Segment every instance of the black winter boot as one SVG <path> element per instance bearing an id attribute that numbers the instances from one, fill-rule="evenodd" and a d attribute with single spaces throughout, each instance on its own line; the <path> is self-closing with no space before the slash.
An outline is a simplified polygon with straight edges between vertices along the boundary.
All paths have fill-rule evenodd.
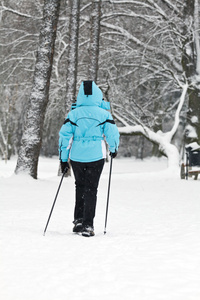
<path id="1" fill-rule="evenodd" d="M 93 226 L 85 225 L 82 230 L 82 236 L 89 237 L 90 237 L 95 235 L 94 231 L 94 227 Z"/>
<path id="2" fill-rule="evenodd" d="M 82 219 L 78 219 L 73 221 L 74 225 L 73 230 L 74 233 L 78 233 L 82 232 L 83 227 L 82 223 Z"/>

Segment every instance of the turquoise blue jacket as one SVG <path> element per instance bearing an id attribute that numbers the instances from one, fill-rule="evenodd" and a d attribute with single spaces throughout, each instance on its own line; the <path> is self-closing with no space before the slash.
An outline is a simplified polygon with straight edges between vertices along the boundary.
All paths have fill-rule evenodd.
<path id="1" fill-rule="evenodd" d="M 70 111 L 59 133 L 59 147 L 60 159 L 64 162 L 68 161 L 69 158 L 74 161 L 83 162 L 91 162 L 99 160 L 106 157 L 106 150 L 105 139 L 106 141 L 110 152 L 114 152 L 118 150 L 119 142 L 119 134 L 117 126 L 116 126 L 110 113 L 106 110 L 109 103 L 102 100 L 103 99 L 103 95 L 101 91 L 94 81 L 92 83 L 92 92 L 88 95 L 85 94 L 84 83 L 82 81 L 77 98 L 76 108 Z"/>

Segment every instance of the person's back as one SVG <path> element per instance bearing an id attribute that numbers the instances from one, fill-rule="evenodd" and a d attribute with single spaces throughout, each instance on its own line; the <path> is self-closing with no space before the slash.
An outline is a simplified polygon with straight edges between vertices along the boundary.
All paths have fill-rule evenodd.
<path id="1" fill-rule="evenodd" d="M 106 157 L 106 148 L 104 140 L 104 135 L 109 146 L 109 151 L 114 152 L 118 149 L 119 139 L 119 134 L 116 126 L 110 113 L 101 107 L 104 104 L 102 92 L 94 82 L 92 82 L 92 89 L 88 88 L 86 83 L 90 84 L 86 81 L 81 84 L 77 98 L 76 108 L 69 113 L 63 127 L 61 128 L 60 135 L 61 161 L 65 161 L 68 157 L 68 153 L 70 149 L 70 159 L 73 160 L 83 162 L 92 162 Z M 71 139 L 73 136 L 73 142 L 71 147 Z M 66 141 L 68 141 L 68 145 L 66 145 Z"/>
<path id="2" fill-rule="evenodd" d="M 106 155 L 106 151 L 105 138 L 108 145 L 111 156 L 114 158 L 117 154 L 119 142 L 119 133 L 111 115 L 105 108 L 108 108 L 106 103 L 103 100 L 103 96 L 101 91 L 93 81 L 83 81 L 80 87 L 77 99 L 76 108 L 69 113 L 60 131 L 59 147 L 62 172 L 65 172 L 68 167 L 68 160 L 69 156 L 75 178 L 76 190 L 76 202 L 74 212 L 74 225 L 73 232 L 78 233 L 82 233 L 83 236 L 94 236 L 93 220 L 95 216 L 96 201 L 98 184 L 103 167 Z"/>

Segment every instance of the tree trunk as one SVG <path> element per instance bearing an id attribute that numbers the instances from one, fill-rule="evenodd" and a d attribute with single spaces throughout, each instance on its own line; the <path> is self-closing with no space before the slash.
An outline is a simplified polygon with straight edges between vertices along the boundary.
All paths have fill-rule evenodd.
<path id="1" fill-rule="evenodd" d="M 80 5 L 80 0 L 70 0 L 70 6 L 71 10 L 70 14 L 69 35 L 68 57 L 67 69 L 66 82 L 66 94 L 65 98 L 66 112 L 66 117 L 67 115 L 73 102 L 75 102 L 76 93 L 77 79 L 78 54 L 78 47 L 79 31 L 79 27 Z M 58 172 L 58 176 L 62 176 L 61 165 L 59 165 Z M 71 175 L 71 168 L 69 168 L 69 169 L 65 175 L 65 177 L 67 177 Z"/>
<path id="2" fill-rule="evenodd" d="M 185 8 L 185 24 L 184 31 L 185 39 L 183 51 L 182 64 L 184 70 L 189 84 L 188 93 L 189 101 L 188 105 L 187 122 L 186 131 L 185 129 L 186 144 L 193 142 L 197 142 L 200 146 L 200 103 L 199 99 L 200 95 L 200 56 L 199 33 L 199 23 L 198 0 L 187 0 Z"/>
<path id="3" fill-rule="evenodd" d="M 101 0 L 97 1 L 93 0 L 92 6 L 91 23 L 91 29 L 90 48 L 90 56 L 89 75 L 89 79 L 92 80 L 96 82 L 97 80 L 98 71 L 99 51 L 100 28 L 101 8 Z"/>
<path id="4" fill-rule="evenodd" d="M 46 108 L 49 98 L 50 79 L 51 75 L 54 51 L 54 47 L 56 36 L 57 25 L 59 13 L 60 0 L 45 0 L 44 2 L 42 27 L 40 31 L 39 45 L 38 49 L 35 69 L 32 90 L 30 96 L 25 126 L 22 138 L 21 145 L 19 152 L 15 173 L 26 172 L 34 178 L 37 178 L 37 172 L 38 160 L 41 146 L 43 126 Z"/>
<path id="5" fill-rule="evenodd" d="M 67 72 L 66 93 L 66 111 L 68 111 L 70 106 L 75 100 L 76 93 L 77 75 L 78 53 L 78 44 L 79 24 L 80 4 L 80 0 L 72 0 L 70 1 L 71 9 L 70 21 L 69 32 L 69 39 L 68 60 Z"/>

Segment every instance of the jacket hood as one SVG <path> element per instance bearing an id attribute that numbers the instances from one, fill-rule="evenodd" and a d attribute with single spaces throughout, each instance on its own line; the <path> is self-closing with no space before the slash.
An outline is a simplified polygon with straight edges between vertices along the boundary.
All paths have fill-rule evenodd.
<path id="1" fill-rule="evenodd" d="M 103 94 L 99 87 L 96 85 L 94 81 L 83 81 L 80 86 L 77 98 L 76 106 L 78 107 L 81 106 L 97 106 L 101 107 L 103 96 Z"/>

